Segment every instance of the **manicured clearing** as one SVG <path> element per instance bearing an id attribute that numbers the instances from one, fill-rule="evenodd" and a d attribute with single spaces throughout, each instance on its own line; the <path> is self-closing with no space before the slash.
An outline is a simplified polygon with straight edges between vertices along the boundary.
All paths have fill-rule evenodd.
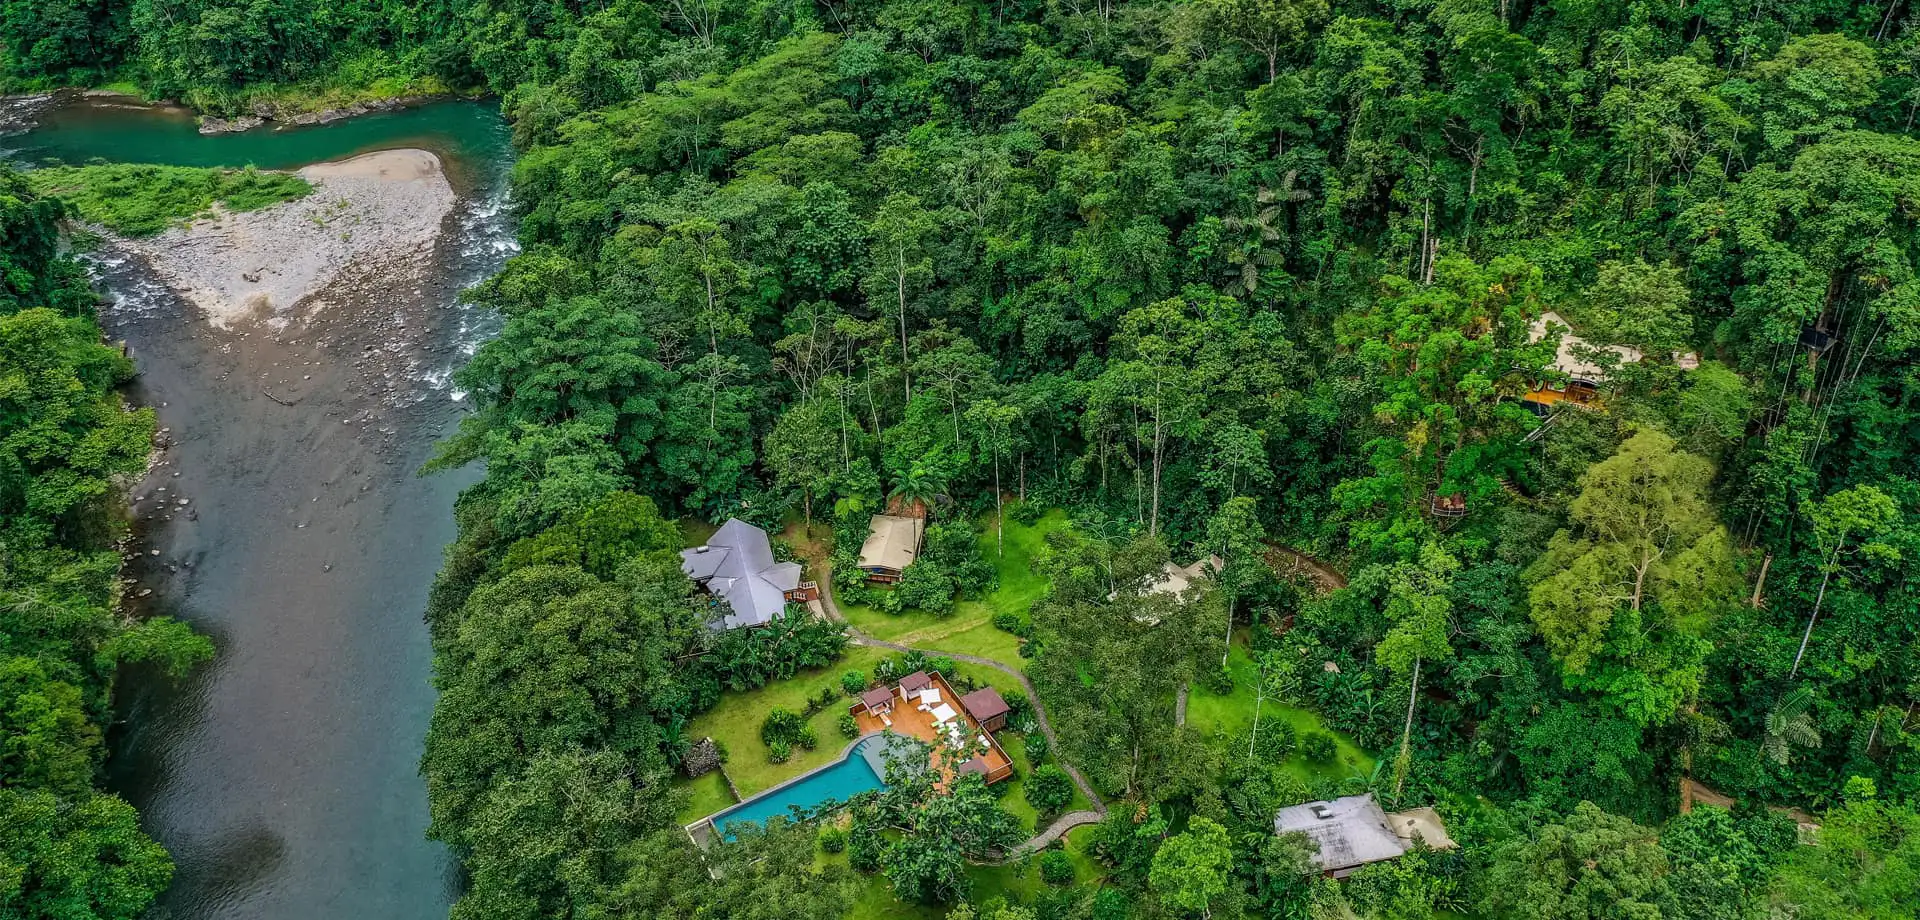
<path id="1" fill-rule="evenodd" d="M 26 175 L 37 191 L 56 196 L 74 207 L 82 219 L 130 237 L 157 235 L 175 224 L 209 214 L 216 204 L 231 212 L 253 211 L 309 195 L 313 187 L 305 180 L 290 174 L 258 171 L 128 164 L 97 164 L 85 166 L 60 166 L 29 171 Z"/>
<path id="2" fill-rule="evenodd" d="M 995 897 L 1004 897 L 1011 903 L 1030 903 L 1037 894 L 1051 887 L 1040 878 L 1037 852 L 1020 861 L 1001 866 L 970 866 L 967 871 L 974 884 L 972 902 L 978 904 Z M 1063 843 L 1075 869 L 1074 887 L 1091 884 L 1102 876 L 1102 871 L 1089 852 L 1096 830 L 1095 826 L 1083 826 L 1068 833 Z"/>
<path id="3" fill-rule="evenodd" d="M 695 779 L 676 778 L 673 783 L 676 789 L 685 792 L 688 796 L 687 804 L 679 811 L 678 820 L 682 825 L 687 824 L 730 807 L 736 803 L 720 771 L 716 770 Z"/>
<path id="4" fill-rule="evenodd" d="M 952 614 L 943 617 L 916 610 L 893 615 L 863 605 L 840 603 L 840 610 L 855 627 L 878 638 L 919 648 L 983 656 L 1020 668 L 1019 638 L 992 625 L 994 614 L 1007 610 L 1025 618 L 1046 587 L 1045 578 L 1033 570 L 1031 562 L 1043 547 L 1046 534 L 1067 525 L 1065 512 L 1053 509 L 1030 526 L 1009 519 L 1005 528 L 1005 554 L 999 552 L 991 517 L 983 525 L 978 539 L 982 556 L 996 566 L 999 586 L 980 600 L 960 600 Z"/>
<path id="5" fill-rule="evenodd" d="M 1245 731 L 1252 725 L 1256 704 L 1255 683 L 1259 675 L 1241 636 L 1237 636 L 1229 657 L 1229 671 L 1234 675 L 1234 691 L 1230 694 L 1218 697 L 1197 684 L 1189 692 L 1188 725 L 1201 733 L 1219 732 L 1235 736 Z M 1372 773 L 1377 760 L 1346 736 L 1327 727 L 1315 712 L 1279 703 L 1269 697 L 1259 708 L 1262 725 L 1283 721 L 1292 726 L 1297 738 L 1309 732 L 1326 732 L 1336 739 L 1339 758 L 1332 764 L 1313 764 L 1295 752 L 1284 764 L 1286 771 L 1309 783 L 1319 779 L 1343 779 L 1351 776 L 1366 777 Z"/>
<path id="6" fill-rule="evenodd" d="M 806 671 L 789 680 L 774 682 L 756 690 L 723 693 L 716 707 L 695 719 L 686 729 L 687 738 L 713 737 L 728 753 L 726 768 L 743 797 L 749 797 L 782 781 L 837 759 L 849 741 L 836 728 L 836 718 L 854 702 L 840 693 L 839 675 L 850 668 L 872 673 L 875 664 L 890 654 L 882 650 L 852 646 L 841 660 L 828 668 Z M 781 765 L 767 762 L 768 751 L 760 738 L 760 728 L 768 711 L 777 707 L 804 714 L 807 700 L 829 686 L 836 694 L 836 702 L 807 720 L 819 739 L 816 748 L 810 751 L 796 747 L 791 758 Z"/>

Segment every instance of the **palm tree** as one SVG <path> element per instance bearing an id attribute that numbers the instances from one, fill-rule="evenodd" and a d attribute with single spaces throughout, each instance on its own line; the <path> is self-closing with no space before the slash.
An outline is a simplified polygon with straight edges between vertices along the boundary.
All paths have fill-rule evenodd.
<path id="1" fill-rule="evenodd" d="M 920 465 L 916 464 L 900 477 L 889 497 L 907 506 L 919 505 L 926 508 L 927 516 L 930 520 L 933 503 L 943 495 L 945 487 L 938 474 Z"/>
<path id="2" fill-rule="evenodd" d="M 1822 740 L 1809 709 L 1814 698 L 1803 688 L 1796 688 L 1781 699 L 1766 715 L 1761 749 L 1769 759 L 1782 766 L 1788 765 L 1792 747 L 1817 747 Z"/>
<path id="3" fill-rule="evenodd" d="M 1239 237 L 1239 245 L 1227 254 L 1230 264 L 1223 288 L 1230 294 L 1237 296 L 1253 294 L 1259 287 L 1261 271 L 1284 263 L 1284 253 L 1268 245 L 1281 242 L 1285 236 L 1283 221 L 1285 205 L 1308 199 L 1309 193 L 1294 188 L 1298 170 L 1287 172 L 1278 190 L 1262 186 L 1256 192 L 1252 214 L 1227 216 L 1221 220 L 1225 229 Z"/>

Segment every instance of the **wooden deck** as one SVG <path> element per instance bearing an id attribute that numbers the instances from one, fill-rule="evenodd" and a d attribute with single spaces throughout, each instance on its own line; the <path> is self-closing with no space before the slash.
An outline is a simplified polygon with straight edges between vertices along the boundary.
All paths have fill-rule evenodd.
<path id="1" fill-rule="evenodd" d="M 903 700 L 896 686 L 893 694 L 894 708 L 884 715 L 868 712 L 864 704 L 857 704 L 851 709 L 861 734 L 890 731 L 934 745 L 938 748 L 947 740 L 930 711 L 920 710 L 918 700 L 911 702 Z M 985 779 L 990 784 L 1011 777 L 1013 770 L 1011 761 L 990 733 L 982 731 L 977 721 L 959 703 L 959 694 L 938 673 L 932 674 L 933 687 L 940 691 L 942 701 L 957 712 L 956 720 L 964 724 L 968 730 L 964 736 L 978 747 L 981 739 L 985 740 L 984 750 L 974 750 L 984 761 L 986 768 Z M 943 773 L 950 778 L 959 766 L 959 762 L 944 762 L 953 758 L 936 753 L 936 762 L 940 764 Z"/>
<path id="2" fill-rule="evenodd" d="M 1601 408 L 1601 402 L 1596 391 L 1587 388 L 1573 387 L 1558 389 L 1540 385 L 1525 395 L 1522 400 L 1550 408 L 1565 406 L 1585 410 L 1593 410 Z"/>

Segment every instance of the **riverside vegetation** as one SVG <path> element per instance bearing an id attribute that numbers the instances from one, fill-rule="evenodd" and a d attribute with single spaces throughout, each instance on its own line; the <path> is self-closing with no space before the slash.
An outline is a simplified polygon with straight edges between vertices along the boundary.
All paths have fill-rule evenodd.
<path id="1" fill-rule="evenodd" d="M 124 665 L 144 665 L 178 677 L 212 655 L 212 644 L 171 618 L 131 619 L 121 611 L 119 540 L 127 533 L 123 485 L 144 470 L 154 427 L 152 412 L 124 408 L 115 388 L 133 374 L 129 360 L 101 342 L 85 273 L 57 248 L 64 205 L 34 193 L 20 176 L 0 166 L 0 916 L 42 918 L 133 918 L 166 886 L 174 870 L 166 851 L 142 832 L 132 806 L 98 789 L 115 674 Z"/>
<path id="2" fill-rule="evenodd" d="M 1917 182 L 1920 32 L 1901 1 L 1156 0 L 1074 3 L 433 0 L 325 5 L 227 0 L 0 1 L 7 78 L 20 87 L 126 78 L 162 94 L 235 101 L 262 86 L 424 80 L 499 94 L 523 153 L 513 181 L 525 252 L 471 295 L 505 322 L 459 376 L 477 408 L 435 463 L 486 462 L 429 608 L 441 695 L 423 762 L 435 823 L 471 875 L 457 918 L 883 916 L 1030 918 L 1289 917 L 1713 920 L 1910 917 L 1920 898 L 1920 597 L 1909 574 L 1920 543 Z M 1067 510 L 1033 566 L 1045 589 L 1019 609 L 990 610 L 990 576 L 953 529 L 940 534 L 952 556 L 869 603 L 876 616 L 981 610 L 1013 636 L 1061 738 L 1049 761 L 1078 767 L 1112 804 L 1103 823 L 1035 861 L 1041 882 L 989 885 L 965 865 L 1019 836 L 990 793 L 907 782 L 853 809 L 843 852 L 815 855 L 810 825 L 781 825 L 699 855 L 675 824 L 687 725 L 721 698 L 833 663 L 846 637 L 831 623 L 717 637 L 705 630 L 676 564 L 677 518 L 824 521 L 845 537 L 890 500 L 930 506 L 938 524 L 984 521 L 975 552 L 992 561 L 1004 522 Z M 1271 835 L 1275 807 L 1364 788 L 1396 806 L 1436 803 L 1462 847 L 1367 868 L 1342 885 L 1312 878 L 1299 842 Z M 1645 360 L 1598 356 L 1610 381 L 1595 411 L 1529 412 L 1520 398 L 1553 372 L 1556 338 L 1528 334 L 1546 310 Z M 1145 590 L 1161 564 L 1220 555 L 1217 587 L 1185 606 Z M 1275 575 L 1270 543 L 1303 547 L 1349 574 L 1324 596 Z M 1224 701 L 1249 700 L 1334 729 L 1243 735 Z M 1683 781 L 1738 800 L 1679 813 Z M 1768 805 L 1814 819 L 1819 846 L 1798 845 L 1793 819 Z M 1178 724 L 1182 688 L 1207 727 Z"/>
<path id="3" fill-rule="evenodd" d="M 308 195 L 313 186 L 296 176 L 252 170 L 234 170 L 130 164 L 95 164 L 83 166 L 60 166 L 37 169 L 25 174 L 30 184 L 39 194 L 65 199 L 79 219 L 129 237 L 153 236 L 176 224 L 206 215 L 216 206 L 231 212 L 254 211 Z"/>

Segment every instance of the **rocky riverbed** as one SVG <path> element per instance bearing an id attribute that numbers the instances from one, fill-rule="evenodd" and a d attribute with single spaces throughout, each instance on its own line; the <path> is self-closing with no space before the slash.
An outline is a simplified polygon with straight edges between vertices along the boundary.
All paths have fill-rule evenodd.
<path id="1" fill-rule="evenodd" d="M 255 212 L 225 213 L 148 238 L 117 241 L 121 247 L 145 258 L 156 273 L 218 327 L 228 328 L 245 319 L 263 320 L 279 328 L 300 309 L 330 302 L 323 294 L 330 286 L 350 279 L 406 274 L 430 257 L 457 199 L 438 157 L 425 150 L 392 150 L 307 167 L 296 172 L 315 187 L 310 196 Z"/>

